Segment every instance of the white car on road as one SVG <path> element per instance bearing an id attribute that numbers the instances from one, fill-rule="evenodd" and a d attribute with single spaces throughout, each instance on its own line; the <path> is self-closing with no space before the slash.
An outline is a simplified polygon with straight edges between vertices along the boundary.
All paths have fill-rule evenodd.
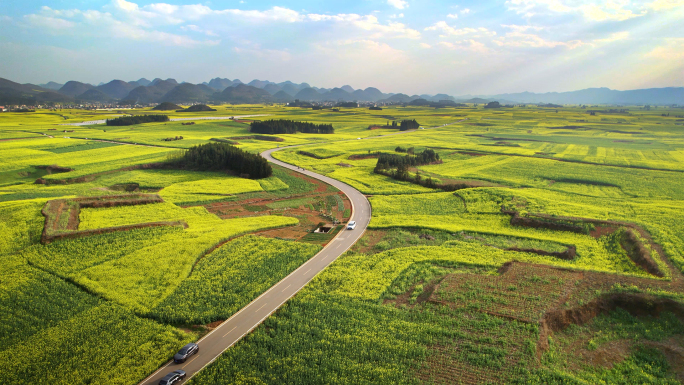
<path id="1" fill-rule="evenodd" d="M 356 222 L 354 221 L 350 221 L 347 225 L 347 230 L 353 230 L 356 226 Z"/>

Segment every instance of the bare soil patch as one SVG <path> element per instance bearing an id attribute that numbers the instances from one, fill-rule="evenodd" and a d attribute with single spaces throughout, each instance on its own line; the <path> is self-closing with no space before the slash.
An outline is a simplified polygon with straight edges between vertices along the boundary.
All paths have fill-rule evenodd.
<path id="1" fill-rule="evenodd" d="M 80 210 L 84 207 L 96 208 L 137 205 L 164 202 L 158 195 L 135 194 L 137 195 L 123 195 L 51 200 L 46 203 L 41 212 L 45 218 L 44 227 L 41 238 L 41 243 L 47 244 L 56 240 L 80 238 L 92 235 L 150 227 L 167 226 L 182 226 L 188 228 L 184 222 L 155 222 L 88 230 L 78 231 Z"/>
<path id="2" fill-rule="evenodd" d="M 664 312 L 669 312 L 684 322 L 684 304 L 670 299 L 641 293 L 621 291 L 615 287 L 632 287 L 641 290 L 681 290 L 677 282 L 614 275 L 614 274 L 572 270 L 541 265 L 516 262 L 510 262 L 499 268 L 499 276 L 484 275 L 460 272 L 444 276 L 434 287 L 427 301 L 431 305 L 444 306 L 469 312 L 480 312 L 510 320 L 539 325 L 539 336 L 535 347 L 538 360 L 549 347 L 549 337 L 561 332 L 571 325 L 582 325 L 592 322 L 598 315 L 610 313 L 620 308 L 637 317 L 658 317 Z M 578 359 L 567 363 L 570 370 L 580 370 L 586 365 L 609 368 L 627 358 L 640 343 L 654 347 L 664 353 L 678 379 L 684 378 L 684 336 L 678 335 L 663 341 L 656 342 L 627 339 L 619 339 L 602 343 L 598 349 L 589 349 L 591 339 L 596 336 L 588 329 L 578 334 L 570 334 L 569 345 L 559 345 L 555 348 Z M 506 383 L 498 371 L 488 372 L 479 367 L 451 359 L 460 347 L 457 340 L 455 346 L 434 345 L 424 365 L 415 374 L 419 379 L 433 381 L 437 383 Z M 406 292 L 386 304 L 411 307 L 410 297 L 415 285 Z M 515 341 L 512 335 L 510 343 L 516 349 L 525 347 L 532 341 Z M 517 363 L 510 359 L 515 355 L 509 351 L 506 358 L 512 366 Z M 541 365 L 541 361 L 531 362 L 531 368 Z M 484 330 L 483 337 L 488 335 Z"/>

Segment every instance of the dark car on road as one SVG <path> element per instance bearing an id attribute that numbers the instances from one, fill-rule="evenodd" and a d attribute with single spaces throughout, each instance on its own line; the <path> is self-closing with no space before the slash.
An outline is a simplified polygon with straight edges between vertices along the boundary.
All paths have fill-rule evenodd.
<path id="1" fill-rule="evenodd" d="M 159 381 L 159 385 L 171 385 L 176 384 L 183 380 L 186 376 L 186 372 L 181 370 L 177 370 L 172 372 L 171 372 L 164 377 Z"/>
<path id="2" fill-rule="evenodd" d="M 192 355 L 197 353 L 199 349 L 198 345 L 194 343 L 190 343 L 181 348 L 179 352 L 175 354 L 173 358 L 175 363 L 182 363 L 186 361 L 188 357 Z"/>

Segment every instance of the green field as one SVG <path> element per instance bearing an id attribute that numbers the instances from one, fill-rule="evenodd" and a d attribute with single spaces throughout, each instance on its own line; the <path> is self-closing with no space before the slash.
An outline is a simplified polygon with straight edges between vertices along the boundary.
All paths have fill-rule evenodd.
<path id="1" fill-rule="evenodd" d="M 287 214 L 290 209 L 345 211 L 337 194 L 317 199 L 318 185 L 276 167 L 272 177 L 254 181 L 233 175 L 156 166 L 189 147 L 219 138 L 238 142 L 237 147 L 252 152 L 293 145 L 305 145 L 273 153 L 276 158 L 348 183 L 368 196 L 373 209 L 370 228 L 361 240 L 272 316 L 193 379 L 192 384 L 253 383 L 388 383 L 567 383 L 574 384 L 681 383 L 681 348 L 684 344 L 684 321 L 667 307 L 684 305 L 684 130 L 675 122 L 682 109 L 630 107 L 627 112 L 590 115 L 582 107 L 542 108 L 532 106 L 486 110 L 480 106 L 436 109 L 394 106 L 378 111 L 343 107 L 340 112 L 271 106 L 216 106 L 217 112 L 182 114 L 172 112 L 170 117 L 264 115 L 247 119 L 287 119 L 334 125 L 335 134 L 282 134 L 283 143 L 250 138 L 249 125 L 229 120 L 196 120 L 194 126 L 171 122 L 120 127 L 59 125 L 113 117 L 111 112 L 76 110 L 0 114 L 0 272 L 0 311 L 3 315 L 0 355 L 8 362 L 5 378 L 10 383 L 100 383 L 114 376 L 116 383 L 135 384 L 155 370 L 183 344 L 201 338 L 212 322 L 225 320 L 322 249 L 310 234 L 296 242 L 253 233 L 300 226 L 305 217 Z M 77 218 L 60 219 L 74 231 L 94 231 L 95 235 L 40 244 L 44 221 L 41 210 L 49 200 L 128 194 L 157 193 L 164 203 L 81 209 Z M 411 167 L 408 174 L 460 187 L 455 191 L 440 190 L 374 173 L 378 152 L 406 155 L 394 151 L 399 146 L 418 152 L 430 148 L 438 152 L 441 162 Z M 549 329 L 554 312 L 584 311 L 598 300 L 607 311 L 577 323 Z M 368 126 L 415 118 L 425 129 L 398 135 L 391 129 L 368 130 Z M 624 300 L 674 301 L 661 312 L 638 311 Z M 103 229 L 158 222 L 177 225 L 98 233 Z M 118 360 L 103 353 L 115 348 Z M 167 142 L 162 139 L 178 136 L 185 139 Z"/>

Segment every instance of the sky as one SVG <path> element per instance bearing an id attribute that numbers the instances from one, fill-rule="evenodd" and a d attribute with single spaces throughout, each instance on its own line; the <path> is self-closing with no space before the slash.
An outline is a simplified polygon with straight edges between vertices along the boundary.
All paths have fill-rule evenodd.
<path id="1" fill-rule="evenodd" d="M 483 95 L 513 92 L 561 92 L 593 87 L 607 87 L 620 90 L 659 87 L 684 86 L 684 0 L 517 0 L 483 1 L 401 0 L 204 1 L 82 0 L 0 0 L 0 77 L 23 83 L 63 82 L 74 80 L 96 84 L 116 79 L 163 78 L 199 83 L 218 77 L 231 79 L 305 82 L 318 87 L 376 87 L 382 91 L 415 94 Z"/>

